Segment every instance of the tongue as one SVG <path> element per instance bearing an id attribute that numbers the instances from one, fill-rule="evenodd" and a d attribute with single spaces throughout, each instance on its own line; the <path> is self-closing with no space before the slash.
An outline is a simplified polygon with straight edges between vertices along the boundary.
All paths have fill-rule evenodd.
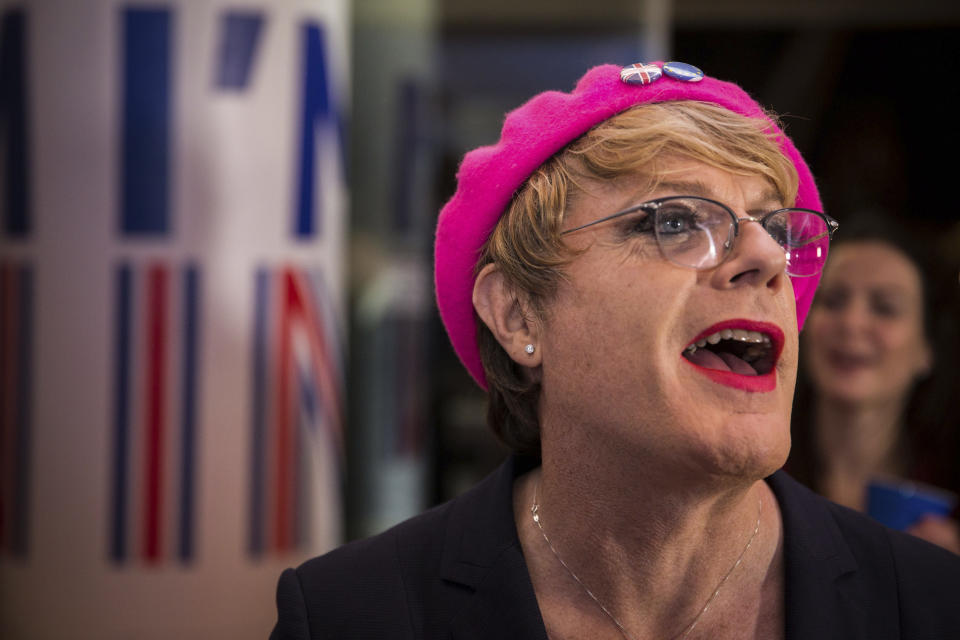
<path id="1" fill-rule="evenodd" d="M 749 364 L 740 358 L 730 353 L 722 352 L 718 354 L 720 358 L 722 358 L 732 372 L 743 375 L 754 376 L 758 375 L 757 371 Z"/>
<path id="2" fill-rule="evenodd" d="M 692 362 L 697 365 L 708 369 L 712 369 L 724 371 L 731 371 L 730 367 L 715 353 L 706 349 L 697 349 L 695 353 L 691 354 L 687 351 L 684 355 Z"/>
<path id="3" fill-rule="evenodd" d="M 697 349 L 695 353 L 691 354 L 685 354 L 688 360 L 699 366 L 709 369 L 724 371 L 730 371 L 738 374 L 752 376 L 758 375 L 755 369 L 749 364 L 740 358 L 730 353 L 725 352 L 715 353 L 707 349 Z"/>

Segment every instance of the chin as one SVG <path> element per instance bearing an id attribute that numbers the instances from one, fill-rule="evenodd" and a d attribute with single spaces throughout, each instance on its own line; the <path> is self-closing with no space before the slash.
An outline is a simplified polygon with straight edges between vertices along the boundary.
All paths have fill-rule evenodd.
<path id="1" fill-rule="evenodd" d="M 782 467 L 786 462 L 791 446 L 789 420 L 764 418 L 756 415 L 757 420 L 732 425 L 728 431 L 729 437 L 713 461 L 715 472 L 720 475 L 750 480 L 757 480 L 767 477 Z M 733 433 L 740 434 L 734 437 Z"/>
<path id="2" fill-rule="evenodd" d="M 852 384 L 856 381 L 840 379 L 834 384 L 822 387 L 824 396 L 842 405 L 853 406 L 869 403 L 878 397 L 883 398 L 884 394 L 877 394 L 876 385 L 870 384 Z"/>
<path id="3" fill-rule="evenodd" d="M 758 459 L 755 470 L 757 478 L 766 478 L 783 467 L 786 463 L 790 450 L 791 446 L 789 437 L 787 437 L 785 445 L 778 446 L 775 450 L 768 451 L 766 455 Z"/>
<path id="4" fill-rule="evenodd" d="M 760 480 L 769 476 L 781 468 L 785 464 L 790 447 L 786 447 L 786 453 L 763 452 L 763 454 L 746 456 L 735 460 L 727 460 L 718 471 L 720 475 L 732 478 L 751 481 Z"/>
<path id="5" fill-rule="evenodd" d="M 827 369 L 809 377 L 810 383 L 818 394 L 831 397 L 844 402 L 860 402 L 868 399 L 877 393 L 883 374 L 863 369 L 846 372 L 831 369 Z"/>

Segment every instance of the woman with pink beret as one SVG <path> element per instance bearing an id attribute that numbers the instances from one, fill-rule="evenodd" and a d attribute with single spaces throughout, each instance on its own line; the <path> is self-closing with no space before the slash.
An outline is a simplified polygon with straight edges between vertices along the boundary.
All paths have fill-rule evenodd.
<path id="1" fill-rule="evenodd" d="M 277 593 L 279 616 L 272 638 L 777 639 L 960 638 L 960 558 L 817 497 L 780 471 L 790 449 L 790 412 L 797 371 L 798 332 L 810 306 L 837 222 L 824 214 L 811 173 L 791 141 L 745 91 L 677 62 L 591 68 L 570 93 L 544 92 L 507 115 L 498 143 L 469 152 L 459 170 L 457 191 L 441 212 L 436 232 L 435 271 L 438 307 L 452 343 L 466 369 L 489 394 L 488 424 L 512 454 L 502 467 L 464 495 L 371 539 L 359 540 L 283 573 Z"/>

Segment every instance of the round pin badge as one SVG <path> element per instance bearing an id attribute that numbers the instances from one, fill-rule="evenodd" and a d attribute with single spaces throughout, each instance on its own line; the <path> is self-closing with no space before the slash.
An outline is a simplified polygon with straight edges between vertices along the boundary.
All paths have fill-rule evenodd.
<path id="1" fill-rule="evenodd" d="M 623 68 L 620 73 L 621 81 L 628 84 L 644 85 L 649 84 L 661 78 L 663 71 L 657 66 L 652 64 L 636 63 Z"/>
<path id="2" fill-rule="evenodd" d="M 672 61 L 664 63 L 663 68 L 663 73 L 670 77 L 680 81 L 689 82 L 697 82 L 703 80 L 704 74 L 699 68 L 689 64 L 681 62 Z"/>

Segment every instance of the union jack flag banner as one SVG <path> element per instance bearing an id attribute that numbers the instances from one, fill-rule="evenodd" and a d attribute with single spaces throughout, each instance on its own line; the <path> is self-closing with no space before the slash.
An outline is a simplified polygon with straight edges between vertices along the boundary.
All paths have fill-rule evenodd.
<path id="1" fill-rule="evenodd" d="M 309 547 L 314 528 L 329 528 L 329 522 L 313 522 L 311 493 L 318 487 L 334 488 L 338 483 L 336 472 L 343 452 L 342 361 L 337 334 L 337 318 L 327 303 L 329 299 L 320 271 L 312 274 L 292 267 L 260 268 L 256 275 L 253 382 L 251 393 L 251 450 L 249 552 L 254 556 Z M 335 494 L 326 496 L 325 501 L 335 500 Z M 317 479 L 317 471 L 327 476 Z"/>
<path id="2" fill-rule="evenodd" d="M 203 0 L 31 2 L 0 1 L 0 638 L 59 638 L 65 634 L 96 638 L 264 638 L 275 620 L 274 589 L 281 570 L 330 549 L 341 540 L 343 458 L 346 192 L 343 115 L 348 107 L 348 8 L 346 0 Z"/>

